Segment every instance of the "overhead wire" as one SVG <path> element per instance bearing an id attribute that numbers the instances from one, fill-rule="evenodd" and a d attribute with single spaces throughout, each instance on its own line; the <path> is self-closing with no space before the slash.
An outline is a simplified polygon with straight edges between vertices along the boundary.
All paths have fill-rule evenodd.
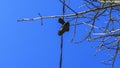
<path id="1" fill-rule="evenodd" d="M 61 39 L 60 46 L 60 68 L 62 68 L 62 64 L 63 56 L 63 35 L 61 35 Z M 62 1 L 60 0 L 58 1 L 63 2 L 62 11 L 62 15 L 66 14 L 65 13 L 65 0 Z M 63 19 L 64 21 L 64 16 L 62 17 Z"/>

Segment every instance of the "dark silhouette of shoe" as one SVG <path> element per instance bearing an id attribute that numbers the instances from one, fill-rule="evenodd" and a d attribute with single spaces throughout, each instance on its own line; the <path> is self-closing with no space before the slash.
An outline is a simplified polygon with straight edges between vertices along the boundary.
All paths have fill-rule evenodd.
<path id="1" fill-rule="evenodd" d="M 60 19 L 59 17 L 58 22 L 63 25 L 65 22 L 61 17 Z"/>
<path id="2" fill-rule="evenodd" d="M 58 32 L 59 37 L 60 36 L 64 34 L 62 33 L 69 31 L 69 25 L 70 27 L 69 22 L 66 23 L 64 23 L 61 28 Z"/>

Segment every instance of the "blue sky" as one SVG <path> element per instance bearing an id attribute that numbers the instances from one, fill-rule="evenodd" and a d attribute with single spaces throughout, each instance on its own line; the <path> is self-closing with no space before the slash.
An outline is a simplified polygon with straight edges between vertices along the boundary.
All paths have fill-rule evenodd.
<path id="1" fill-rule="evenodd" d="M 21 22 L 17 22 L 17 19 L 20 19 L 26 17 L 37 17 L 38 15 L 38 13 L 40 13 L 44 16 L 55 15 L 59 15 L 62 13 L 61 8 L 62 8 L 61 3 L 57 0 L 11 0 L 13 1 L 7 0 L 2 0 L 0 3 L 0 9 L 1 7 L 0 14 L 1 15 L 0 22 L 0 64 L 0 68 L 59 68 L 59 63 L 60 43 L 60 38 L 57 34 L 58 30 L 59 30 L 60 26 L 58 23 L 57 19 L 44 19 L 43 22 L 44 25 L 42 26 L 40 25 L 40 21 L 31 21 Z M 93 43 L 84 42 L 80 44 L 77 45 L 70 43 L 70 41 L 72 33 L 70 33 L 73 31 L 71 31 L 67 33 L 65 33 L 64 38 L 63 60 L 63 68 L 110 68 L 110 66 L 103 65 L 100 61 L 105 60 L 104 55 L 100 54 L 99 53 L 96 57 L 94 56 L 93 55 L 95 51 L 96 50 L 92 48 Z M 74 4 L 72 7 L 77 10 L 81 10 L 75 6 L 79 6 L 80 4 L 79 0 L 75 0 L 78 2 L 72 1 L 71 5 Z M 118 62 L 116 62 L 115 68 L 119 68 Z"/>

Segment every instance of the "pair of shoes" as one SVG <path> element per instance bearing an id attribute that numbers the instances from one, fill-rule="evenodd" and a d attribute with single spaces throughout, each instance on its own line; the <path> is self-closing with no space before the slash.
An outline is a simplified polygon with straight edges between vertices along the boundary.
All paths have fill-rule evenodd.
<path id="1" fill-rule="evenodd" d="M 70 27 L 69 22 L 65 23 L 64 23 L 61 28 L 58 32 L 59 37 L 60 36 L 63 35 L 64 32 L 68 32 L 69 30 L 69 25 Z"/>

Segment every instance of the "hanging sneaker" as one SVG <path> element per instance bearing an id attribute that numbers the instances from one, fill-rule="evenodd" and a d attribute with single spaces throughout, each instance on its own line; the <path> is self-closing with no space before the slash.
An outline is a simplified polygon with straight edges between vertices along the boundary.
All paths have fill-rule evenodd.
<path id="1" fill-rule="evenodd" d="M 70 27 L 69 22 L 66 23 L 64 23 L 61 28 L 58 32 L 59 37 L 60 36 L 64 34 L 63 33 L 67 31 L 68 33 L 69 29 L 69 25 Z"/>

